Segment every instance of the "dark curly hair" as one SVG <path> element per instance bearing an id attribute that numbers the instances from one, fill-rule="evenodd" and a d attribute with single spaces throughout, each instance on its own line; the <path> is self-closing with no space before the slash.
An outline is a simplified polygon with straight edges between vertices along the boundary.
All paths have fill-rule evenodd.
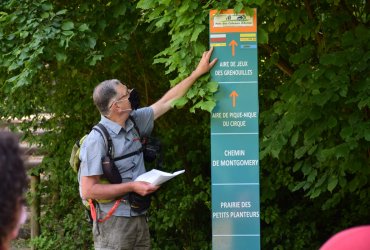
<path id="1" fill-rule="evenodd" d="M 17 137 L 13 134 L 9 132 L 4 132 L 0 131 L 0 250 L 5 242 L 4 242 L 11 231 L 15 228 L 17 221 L 17 213 L 20 206 L 20 202 L 22 199 L 28 183 L 22 156 Z"/>

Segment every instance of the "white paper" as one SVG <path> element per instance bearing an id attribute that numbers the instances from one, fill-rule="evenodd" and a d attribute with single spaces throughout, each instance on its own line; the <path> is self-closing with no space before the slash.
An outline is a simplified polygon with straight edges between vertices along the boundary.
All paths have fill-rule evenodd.
<path id="1" fill-rule="evenodd" d="M 152 170 L 141 175 L 136 178 L 135 181 L 141 181 L 148 182 L 154 185 L 160 185 L 165 182 L 171 179 L 176 176 L 185 172 L 185 170 L 180 170 L 173 173 L 169 173 L 165 172 L 155 169 Z"/>

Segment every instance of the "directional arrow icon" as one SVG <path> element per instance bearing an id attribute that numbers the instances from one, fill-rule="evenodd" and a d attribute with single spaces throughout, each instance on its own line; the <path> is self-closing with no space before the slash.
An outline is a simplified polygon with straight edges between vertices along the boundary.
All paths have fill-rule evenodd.
<path id="1" fill-rule="evenodd" d="M 238 95 L 236 91 L 234 90 L 233 90 L 230 95 L 230 96 L 232 99 L 232 106 L 235 107 L 236 105 L 236 97 L 238 97 Z"/>
<path id="2" fill-rule="evenodd" d="M 229 44 L 229 46 L 232 46 L 232 56 L 235 56 L 235 46 L 238 46 L 237 42 L 234 40 L 232 40 Z"/>

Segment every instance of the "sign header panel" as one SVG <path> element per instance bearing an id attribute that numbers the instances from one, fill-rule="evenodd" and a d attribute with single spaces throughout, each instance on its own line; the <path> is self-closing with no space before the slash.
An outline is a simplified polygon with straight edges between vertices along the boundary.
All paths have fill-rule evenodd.
<path id="1" fill-rule="evenodd" d="M 233 9 L 224 10 L 220 11 L 216 10 L 210 10 L 210 33 L 217 33 L 228 32 L 226 33 L 235 32 L 257 32 L 257 17 L 255 9 L 253 17 L 248 16 L 243 12 L 239 13 L 235 13 Z"/>

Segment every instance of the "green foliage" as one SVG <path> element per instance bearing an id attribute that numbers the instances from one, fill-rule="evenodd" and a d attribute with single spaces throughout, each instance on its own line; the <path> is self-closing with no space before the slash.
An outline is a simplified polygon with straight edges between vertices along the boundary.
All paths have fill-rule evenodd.
<path id="1" fill-rule="evenodd" d="M 138 2 L 137 7 L 142 9 L 145 21 L 150 23 L 149 31 L 158 32 L 165 28 L 169 29 L 168 33 L 170 37 L 171 46 L 166 48 L 156 55 L 155 63 L 162 63 L 168 68 L 165 74 L 176 73 L 176 77 L 171 81 L 171 85 L 174 85 L 189 74 L 189 69 L 194 69 L 200 58 L 199 56 L 206 50 L 208 41 L 208 11 L 209 5 L 202 6 L 198 1 L 187 0 L 185 1 L 169 0 L 165 1 L 152 1 L 142 0 Z M 191 99 L 193 106 L 190 111 L 195 113 L 195 109 L 199 108 L 203 110 L 211 111 L 215 105 L 213 95 L 215 88 L 204 87 L 204 81 L 208 80 L 208 77 L 204 77 L 194 84 L 185 97 L 178 101 L 175 106 L 181 107 Z"/>
<path id="2" fill-rule="evenodd" d="M 267 217 L 263 219 L 270 227 L 265 228 L 265 235 L 270 235 L 263 245 L 268 249 L 310 249 L 317 248 L 336 231 L 363 223 L 358 215 L 369 205 L 369 154 L 370 142 L 367 137 L 370 128 L 369 113 L 370 103 L 369 99 L 370 89 L 368 74 L 369 68 L 369 43 L 370 39 L 368 6 L 365 2 L 351 1 L 342 1 L 335 3 L 328 1 L 324 4 L 289 2 L 282 4 L 267 3 L 259 12 L 259 18 L 269 18 L 267 22 L 261 23 L 260 28 L 269 31 L 268 45 L 262 45 L 262 71 L 261 82 L 267 83 L 261 90 L 263 109 L 260 116 L 261 132 L 261 146 L 262 170 L 261 179 L 268 178 L 261 186 L 262 206 L 266 208 Z M 286 75 L 279 74 L 271 66 L 277 65 Z M 268 208 L 269 203 L 273 208 Z M 282 239 L 288 237 L 288 241 Z"/>
<path id="3" fill-rule="evenodd" d="M 39 190 L 42 201 L 41 236 L 32 242 L 38 249 L 91 249 L 91 229 L 84 219 L 84 211 L 79 197 L 76 176 L 68 165 L 68 159 L 72 145 L 98 121 L 99 115 L 92 103 L 91 95 L 95 84 L 106 79 L 117 78 L 138 89 L 145 105 L 153 103 L 169 88 L 193 71 L 203 51 L 208 48 L 208 10 L 233 8 L 248 12 L 257 7 L 259 52 L 261 195 L 262 249 L 316 249 L 333 233 L 350 226 L 367 222 L 370 197 L 369 175 L 370 121 L 369 5 L 368 1 L 288 1 L 240 0 L 206 1 L 184 0 L 99 1 L 5 0 L 0 2 L 0 100 L 0 119 L 28 118 L 17 128 L 23 131 L 25 139 L 40 146 L 47 154 L 41 166 L 30 171 L 43 175 Z M 186 168 L 186 174 L 164 185 L 156 194 L 150 214 L 150 224 L 154 249 L 211 249 L 209 113 L 216 104 L 213 95 L 219 86 L 204 75 L 174 106 L 182 109 L 173 111 L 157 121 L 155 131 L 162 139 L 165 146 L 165 170 L 170 171 Z M 31 132 L 39 129 L 45 132 L 37 137 Z"/>
<path id="4" fill-rule="evenodd" d="M 163 141 L 165 156 L 165 163 L 164 170 L 171 172 L 181 169 L 185 169 L 185 174 L 178 177 L 162 186 L 155 196 L 151 207 L 149 220 L 152 238 L 154 239 L 153 244 L 153 249 L 177 249 L 181 246 L 184 249 L 210 249 L 211 235 L 210 176 L 209 162 L 210 154 L 208 149 L 209 145 L 209 117 L 208 113 L 204 113 L 200 116 L 189 115 L 180 110 L 176 110 L 157 121 L 162 123 L 162 119 L 171 120 L 160 127 L 161 132 L 157 134 Z M 180 121 L 185 120 L 182 130 L 172 125 L 172 121 Z"/>

